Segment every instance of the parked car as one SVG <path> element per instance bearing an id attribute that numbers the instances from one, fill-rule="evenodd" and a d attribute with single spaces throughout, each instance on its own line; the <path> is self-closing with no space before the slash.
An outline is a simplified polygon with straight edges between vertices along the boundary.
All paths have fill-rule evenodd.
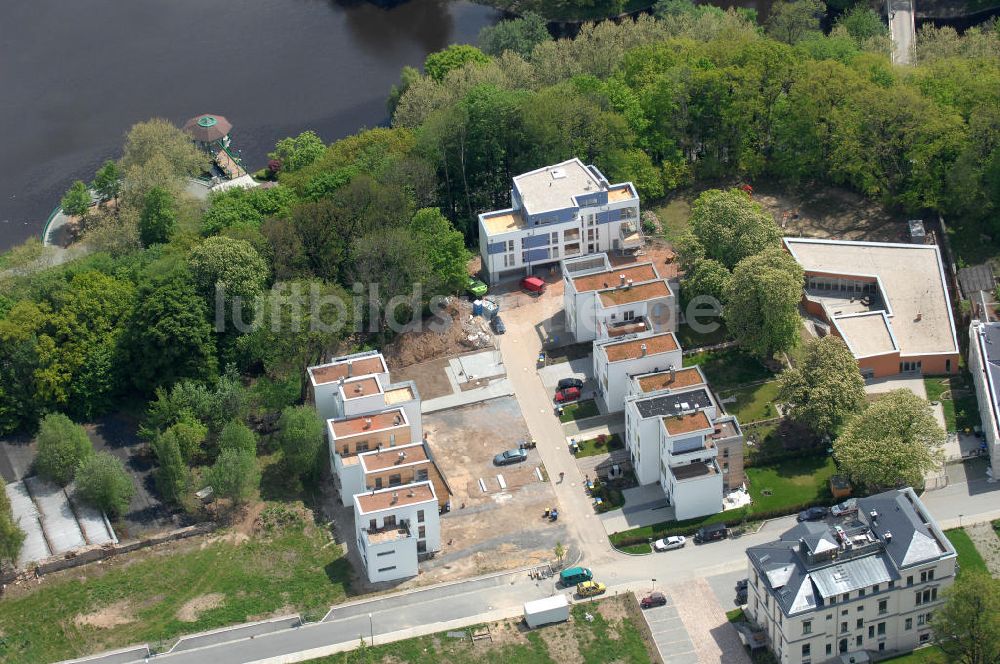
<path id="1" fill-rule="evenodd" d="M 719 523 L 705 526 L 699 529 L 695 534 L 694 539 L 696 543 L 704 543 L 726 539 L 728 536 L 728 529 L 725 524 Z"/>
<path id="2" fill-rule="evenodd" d="M 527 292 L 540 295 L 544 292 L 546 284 L 541 278 L 533 276 L 527 276 L 522 279 L 520 283 L 520 287 Z"/>
<path id="3" fill-rule="evenodd" d="M 571 388 L 560 389 L 555 392 L 555 401 L 558 403 L 566 403 L 580 399 L 581 395 L 581 390 L 577 387 L 569 387 Z"/>
<path id="4" fill-rule="evenodd" d="M 469 277 L 466 286 L 466 291 L 471 295 L 480 300 L 488 291 L 488 286 L 482 281 L 473 277 Z"/>
<path id="5" fill-rule="evenodd" d="M 561 390 L 574 387 L 579 389 L 583 387 L 584 382 L 582 379 L 576 378 L 565 378 L 560 380 L 557 385 L 557 389 Z"/>
<path id="6" fill-rule="evenodd" d="M 856 514 L 858 511 L 857 499 L 852 498 L 836 505 L 831 508 L 831 514 L 835 517 L 841 517 Z"/>
<path id="7" fill-rule="evenodd" d="M 605 584 L 593 581 L 586 581 L 577 585 L 577 592 L 580 597 L 592 597 L 605 593 L 607 588 Z"/>
<path id="8" fill-rule="evenodd" d="M 505 334 L 506 330 L 506 326 L 499 315 L 496 315 L 491 319 L 490 324 L 491 328 L 495 334 L 500 335 Z"/>
<path id="9" fill-rule="evenodd" d="M 499 466 L 510 465 L 526 461 L 528 452 L 525 450 L 520 448 L 507 450 L 495 456 L 493 461 L 495 465 Z"/>
<path id="10" fill-rule="evenodd" d="M 652 546 L 655 551 L 665 551 L 683 548 L 686 543 L 686 538 L 683 536 L 669 536 L 669 537 L 655 541 Z"/>
<path id="11" fill-rule="evenodd" d="M 657 592 L 653 592 L 643 598 L 640 602 L 641 608 L 645 609 L 657 607 L 666 605 L 667 601 L 663 593 Z"/>
<path id="12" fill-rule="evenodd" d="M 797 517 L 797 521 L 801 522 L 806 521 L 818 521 L 824 519 L 829 512 L 828 508 L 819 506 L 814 506 L 800 512 Z"/>
<path id="13" fill-rule="evenodd" d="M 571 567 L 564 570 L 560 574 L 560 583 L 565 587 L 571 587 L 583 582 L 592 580 L 593 574 L 589 568 L 581 567 Z"/>

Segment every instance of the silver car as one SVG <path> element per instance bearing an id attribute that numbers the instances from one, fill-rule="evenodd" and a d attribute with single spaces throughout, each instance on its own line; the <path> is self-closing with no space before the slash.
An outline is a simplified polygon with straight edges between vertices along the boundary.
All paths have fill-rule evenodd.
<path id="1" fill-rule="evenodd" d="M 659 552 L 683 548 L 686 543 L 686 538 L 683 536 L 672 536 L 655 541 L 653 544 L 653 549 Z"/>

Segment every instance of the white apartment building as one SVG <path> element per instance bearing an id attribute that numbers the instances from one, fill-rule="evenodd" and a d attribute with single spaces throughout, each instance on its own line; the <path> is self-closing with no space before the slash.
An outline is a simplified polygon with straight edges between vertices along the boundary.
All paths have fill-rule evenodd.
<path id="1" fill-rule="evenodd" d="M 643 373 L 656 372 L 682 366 L 682 351 L 672 331 L 653 334 L 629 334 L 606 340 L 598 340 L 594 342 L 593 353 L 593 374 L 597 382 L 597 395 L 608 412 L 619 412 L 623 410 L 625 397 L 628 393 L 631 376 Z"/>
<path id="2" fill-rule="evenodd" d="M 357 545 L 370 582 L 386 582 L 417 576 L 419 559 L 428 553 L 440 550 L 440 523 L 437 497 L 432 483 L 428 481 L 361 493 L 353 496 L 354 513 Z"/>
<path id="3" fill-rule="evenodd" d="M 342 503 L 346 506 L 350 505 L 354 494 L 363 492 L 366 488 L 364 470 L 360 463 L 360 454 L 371 451 L 384 451 L 387 455 L 398 446 L 406 446 L 416 441 L 412 438 L 412 429 L 405 411 L 401 409 L 391 409 L 383 412 L 327 421 L 330 460 L 332 475 L 341 495 Z"/>
<path id="4" fill-rule="evenodd" d="M 659 483 L 669 504 L 673 506 L 675 519 L 682 520 L 722 512 L 724 492 L 742 484 L 742 454 L 743 436 L 736 418 L 721 413 L 699 370 L 694 367 L 635 376 L 631 381 L 630 394 L 625 401 L 625 443 L 639 484 Z"/>
<path id="5" fill-rule="evenodd" d="M 954 582 L 957 553 L 912 489 L 907 488 L 858 499 L 859 511 L 855 515 L 819 522 L 804 522 L 784 533 L 778 541 L 748 548 L 748 617 L 765 631 L 771 649 L 782 664 L 815 664 L 842 660 L 840 656 L 864 653 L 876 658 L 906 652 L 930 641 L 932 616 L 943 602 L 943 591 Z"/>
<path id="6" fill-rule="evenodd" d="M 968 358 L 970 371 L 974 381 L 985 443 L 991 462 L 990 468 L 993 478 L 1000 477 L 1000 402 L 998 398 L 1000 383 L 1000 323 L 974 320 L 969 329 L 970 340 Z"/>
<path id="7" fill-rule="evenodd" d="M 639 215 L 639 198 L 633 183 L 611 184 L 595 166 L 585 166 L 578 158 L 542 168 L 514 177 L 511 195 L 512 207 L 479 215 L 479 240 L 484 276 L 491 284 L 510 276 L 530 274 L 533 268 L 558 262 L 563 258 L 614 250 L 634 249 L 643 245 Z"/>
<path id="8" fill-rule="evenodd" d="M 676 331 L 675 297 L 666 279 L 662 279 L 652 263 L 639 263 L 613 268 L 606 254 L 562 260 L 561 266 L 564 282 L 564 307 L 567 329 L 577 342 L 582 342 L 650 331 Z"/>

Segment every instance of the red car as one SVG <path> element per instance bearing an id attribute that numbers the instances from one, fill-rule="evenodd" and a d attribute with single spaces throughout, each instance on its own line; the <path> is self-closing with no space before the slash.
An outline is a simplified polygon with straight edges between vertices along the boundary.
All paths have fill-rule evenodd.
<path id="1" fill-rule="evenodd" d="M 580 399 L 581 395 L 581 390 L 577 387 L 570 387 L 558 390 L 555 392 L 555 401 L 558 403 L 566 403 Z"/>
<path id="2" fill-rule="evenodd" d="M 541 278 L 533 276 L 523 277 L 520 283 L 520 287 L 524 290 L 530 293 L 539 294 L 543 293 L 545 289 L 545 283 Z"/>

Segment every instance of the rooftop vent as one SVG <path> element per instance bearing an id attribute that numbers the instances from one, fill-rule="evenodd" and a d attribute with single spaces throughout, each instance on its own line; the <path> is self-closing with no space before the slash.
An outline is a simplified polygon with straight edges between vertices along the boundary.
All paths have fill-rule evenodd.
<path id="1" fill-rule="evenodd" d="M 391 500 L 391 504 L 396 504 L 398 501 L 398 492 L 394 491 L 392 494 Z"/>
<path id="2" fill-rule="evenodd" d="M 398 413 L 394 418 L 394 424 L 397 425 L 401 424 L 402 420 L 400 415 Z"/>
<path id="3" fill-rule="evenodd" d="M 620 274 L 619 275 L 620 282 L 619 284 L 620 286 L 624 286 L 626 282 L 626 277 L 624 273 Z"/>
<path id="4" fill-rule="evenodd" d="M 870 513 L 870 516 L 873 521 L 877 521 L 879 515 L 877 511 L 873 509 Z"/>
<path id="5" fill-rule="evenodd" d="M 372 424 L 372 419 L 370 418 L 365 418 L 364 423 L 364 429 L 368 429 L 371 428 Z"/>
<path id="6" fill-rule="evenodd" d="M 677 379 L 676 378 L 676 370 L 673 364 L 669 365 L 668 369 L 670 373 L 670 381 L 672 382 Z"/>
<path id="7" fill-rule="evenodd" d="M 412 498 L 413 497 L 415 496 L 415 492 L 413 488 L 410 488 L 410 489 L 407 495 Z"/>
<path id="8" fill-rule="evenodd" d="M 354 387 L 354 392 L 357 393 L 362 393 L 363 391 L 363 386 L 359 384 Z"/>
<path id="9" fill-rule="evenodd" d="M 642 343 L 640 347 L 641 355 L 642 356 L 646 356 L 647 354 L 648 349 L 646 344 Z"/>
<path id="10" fill-rule="evenodd" d="M 632 279 L 628 279 L 626 283 L 626 287 L 629 288 L 631 288 L 633 284 L 633 280 Z"/>
<path id="11" fill-rule="evenodd" d="M 567 177 L 565 170 L 561 168 L 556 168 L 551 170 L 551 176 L 553 180 L 563 179 Z"/>
<path id="12" fill-rule="evenodd" d="M 883 537 L 886 543 L 888 543 L 892 541 L 892 535 L 891 531 L 886 531 L 884 532 Z"/>
<path id="13" fill-rule="evenodd" d="M 351 377 L 353 372 L 353 363 L 348 361 L 347 366 L 347 377 Z"/>
<path id="14" fill-rule="evenodd" d="M 401 463 L 406 457 L 406 451 L 402 451 L 398 453 L 398 458 Z"/>

